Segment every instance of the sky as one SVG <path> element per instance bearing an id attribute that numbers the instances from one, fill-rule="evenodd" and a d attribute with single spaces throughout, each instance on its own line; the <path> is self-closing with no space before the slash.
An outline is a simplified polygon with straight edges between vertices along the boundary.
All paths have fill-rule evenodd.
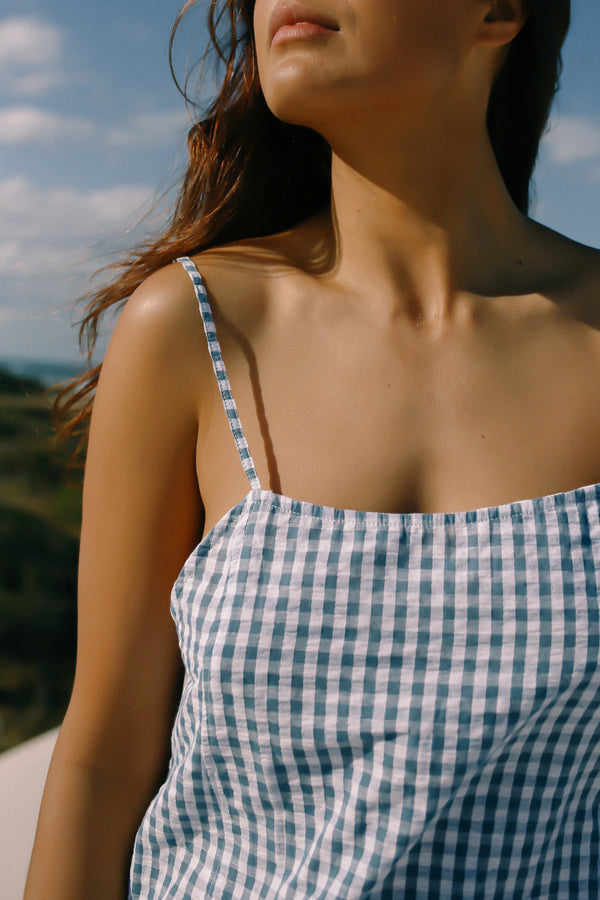
<path id="1" fill-rule="evenodd" d="M 67 361 L 78 359 L 76 322 L 81 312 L 73 303 L 86 289 L 90 274 L 156 221 L 153 205 L 176 180 L 185 160 L 185 137 L 188 118 L 183 101 L 172 80 L 168 65 L 168 37 L 181 0 L 103 0 L 102 4 L 68 0 L 3 0 L 0 15 L 0 356 Z M 600 36 L 600 0 L 573 0 L 573 24 L 565 49 L 562 85 L 549 132 L 544 139 L 536 177 L 535 218 L 585 243 L 600 247 L 600 58 L 596 50 Z M 193 18 L 177 53 L 178 71 L 183 71 L 187 54 L 197 57 L 204 41 L 201 18 Z M 141 230 L 136 224 L 144 214 L 150 214 Z"/>

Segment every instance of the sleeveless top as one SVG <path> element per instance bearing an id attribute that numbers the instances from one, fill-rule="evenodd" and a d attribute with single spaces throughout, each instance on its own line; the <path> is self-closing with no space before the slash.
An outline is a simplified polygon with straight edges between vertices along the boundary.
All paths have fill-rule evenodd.
<path id="1" fill-rule="evenodd" d="M 454 514 L 384 514 L 314 505 L 262 489 L 236 410 L 201 276 L 188 258 L 181 260 L 194 284 L 224 405 L 251 490 L 201 541 L 185 563 L 172 592 L 172 607 L 187 675 L 172 736 L 172 757 L 167 779 L 147 810 L 136 838 L 130 878 L 130 897 L 237 900 L 359 900 L 598 898 L 600 814 L 600 484 L 534 499 Z"/>

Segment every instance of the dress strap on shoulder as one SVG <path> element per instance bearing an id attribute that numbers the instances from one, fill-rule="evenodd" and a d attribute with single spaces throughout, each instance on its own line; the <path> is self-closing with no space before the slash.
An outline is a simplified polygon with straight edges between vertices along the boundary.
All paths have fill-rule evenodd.
<path id="1" fill-rule="evenodd" d="M 180 257 L 177 261 L 182 265 L 190 277 L 193 283 L 203 323 L 213 367 L 224 406 L 242 465 L 252 488 L 260 488 L 261 486 L 237 410 L 236 404 L 234 400 L 214 322 L 212 312 L 202 277 L 195 265 L 189 257 Z"/>

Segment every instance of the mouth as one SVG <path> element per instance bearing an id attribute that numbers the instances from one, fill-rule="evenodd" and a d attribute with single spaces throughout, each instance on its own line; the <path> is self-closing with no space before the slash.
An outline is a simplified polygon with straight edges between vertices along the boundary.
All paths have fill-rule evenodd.
<path id="1" fill-rule="evenodd" d="M 334 19 L 301 3 L 292 2 L 276 7 L 269 21 L 269 37 L 272 45 L 282 43 L 288 40 L 319 35 L 339 31 L 339 27 Z"/>

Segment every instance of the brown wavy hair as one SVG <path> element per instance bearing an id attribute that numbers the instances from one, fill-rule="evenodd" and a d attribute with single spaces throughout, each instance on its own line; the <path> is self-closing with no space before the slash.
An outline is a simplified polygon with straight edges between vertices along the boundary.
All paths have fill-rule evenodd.
<path id="1" fill-rule="evenodd" d="M 64 436 L 80 436 L 80 449 L 84 448 L 100 365 L 92 366 L 91 360 L 103 315 L 124 302 L 149 275 L 182 255 L 192 255 L 209 248 L 237 240 L 273 234 L 289 228 L 330 204 L 330 149 L 324 139 L 311 130 L 281 122 L 267 108 L 258 79 L 252 28 L 254 0 L 208 0 L 208 45 L 201 62 L 211 64 L 216 58 L 222 76 L 214 101 L 188 134 L 188 162 L 170 220 L 157 238 L 137 248 L 111 269 L 113 277 L 106 285 L 83 299 L 86 305 L 79 332 L 80 344 L 89 362 L 86 370 L 66 384 L 55 401 L 55 414 Z M 561 71 L 561 50 L 570 22 L 570 0 L 524 0 L 528 19 L 512 44 L 491 91 L 487 117 L 488 132 L 502 176 L 517 208 L 526 213 L 529 208 L 532 175 Z M 173 42 L 187 13 L 198 5 L 199 0 L 187 0 L 176 20 L 169 43 L 171 71 L 191 109 L 196 107 L 187 85 L 180 87 L 173 66 Z"/>

